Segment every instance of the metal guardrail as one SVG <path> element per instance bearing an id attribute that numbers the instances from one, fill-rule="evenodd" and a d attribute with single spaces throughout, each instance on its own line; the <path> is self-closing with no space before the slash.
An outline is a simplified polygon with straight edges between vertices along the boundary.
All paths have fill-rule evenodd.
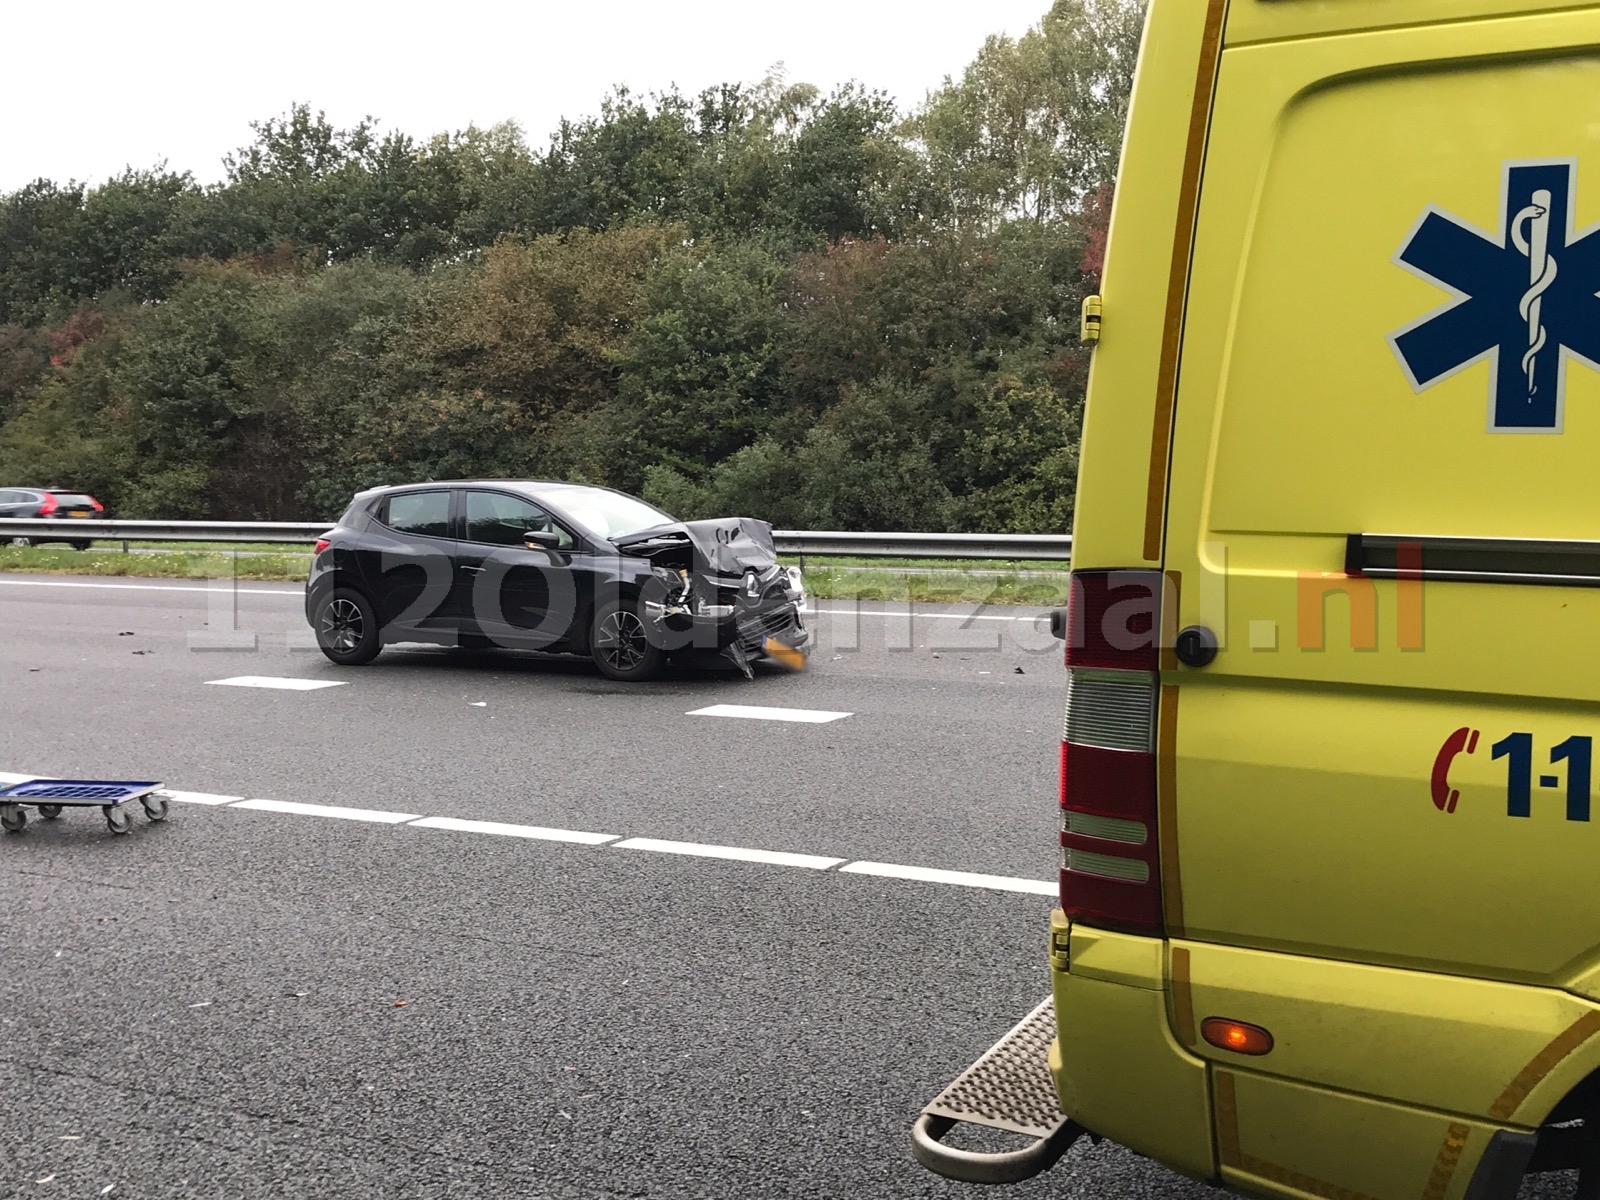
<path id="1" fill-rule="evenodd" d="M 977 534 L 774 531 L 774 539 L 779 551 L 787 554 L 898 558 L 986 559 L 1067 561 L 1071 556 L 1072 537 L 1066 535 Z"/>
<path id="2" fill-rule="evenodd" d="M 1072 537 L 1064 535 L 973 534 L 774 531 L 774 540 L 780 553 L 798 555 L 903 558 L 988 559 L 1067 561 L 1071 556 Z M 13 538 L 170 542 L 175 543 L 225 543 L 232 542 L 309 545 L 331 529 L 331 522 L 241 522 L 93 520 L 85 519 L 0 519 L 0 543 Z"/>
<path id="3" fill-rule="evenodd" d="M 157 521 L 78 519 L 0 519 L 0 542 L 18 537 L 59 540 L 101 540 L 209 543 L 241 542 L 304 545 L 313 543 L 331 528 L 334 523 Z"/>

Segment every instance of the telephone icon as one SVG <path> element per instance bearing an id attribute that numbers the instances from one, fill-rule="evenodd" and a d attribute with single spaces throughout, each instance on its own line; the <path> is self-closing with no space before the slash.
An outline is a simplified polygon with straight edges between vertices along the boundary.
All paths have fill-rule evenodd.
<path id="1" fill-rule="evenodd" d="M 1442 812 L 1455 813 L 1460 796 L 1459 791 L 1451 787 L 1449 780 L 1449 771 L 1455 760 L 1462 753 L 1475 754 L 1479 738 L 1479 731 L 1464 726 L 1451 734 L 1441 747 L 1433 765 L 1431 784 L 1433 804 Z"/>

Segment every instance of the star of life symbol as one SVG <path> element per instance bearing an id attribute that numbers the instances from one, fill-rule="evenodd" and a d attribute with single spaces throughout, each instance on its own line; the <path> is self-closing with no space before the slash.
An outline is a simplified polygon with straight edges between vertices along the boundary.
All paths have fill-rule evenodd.
<path id="1" fill-rule="evenodd" d="M 1419 392 L 1483 360 L 1490 362 L 1489 425 L 1490 432 L 1562 432 L 1567 359 L 1574 358 L 1600 371 L 1600 225 L 1575 234 L 1572 229 L 1576 160 L 1542 160 L 1504 164 L 1500 234 L 1490 234 L 1430 204 L 1392 261 L 1453 295 L 1445 305 L 1390 335 L 1389 340 L 1415 391 Z"/>

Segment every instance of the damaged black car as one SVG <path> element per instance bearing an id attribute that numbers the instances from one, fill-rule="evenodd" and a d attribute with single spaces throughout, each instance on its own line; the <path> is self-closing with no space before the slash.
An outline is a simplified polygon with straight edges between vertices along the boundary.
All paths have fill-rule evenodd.
<path id="1" fill-rule="evenodd" d="M 589 655 L 605 676 L 624 681 L 649 680 L 669 662 L 733 665 L 750 678 L 753 664 L 766 659 L 796 670 L 804 665 L 812 640 L 804 624 L 805 598 L 800 569 L 779 564 L 769 524 L 748 517 L 682 523 L 634 496 L 591 485 L 530 481 L 462 481 L 383 488 L 360 493 L 316 548 L 305 596 L 306 614 L 323 654 L 338 665 L 368 664 L 390 643 L 419 642 L 471 649 L 508 648 Z"/>

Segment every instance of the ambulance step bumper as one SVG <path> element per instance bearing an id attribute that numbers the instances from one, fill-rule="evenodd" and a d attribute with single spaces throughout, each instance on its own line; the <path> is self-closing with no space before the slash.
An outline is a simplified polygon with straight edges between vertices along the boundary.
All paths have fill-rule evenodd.
<path id="1" fill-rule="evenodd" d="M 912 1128 L 912 1152 L 917 1161 L 934 1172 L 963 1182 L 995 1184 L 1011 1183 L 1030 1178 L 1052 1167 L 1085 1130 L 1061 1113 L 1055 1087 L 1048 1065 L 1048 1051 L 1057 1031 L 1053 1002 L 1047 998 L 923 1109 Z M 942 1140 L 958 1123 L 983 1126 L 1035 1139 L 1033 1143 L 1013 1152 L 984 1152 L 964 1150 L 944 1145 Z"/>

